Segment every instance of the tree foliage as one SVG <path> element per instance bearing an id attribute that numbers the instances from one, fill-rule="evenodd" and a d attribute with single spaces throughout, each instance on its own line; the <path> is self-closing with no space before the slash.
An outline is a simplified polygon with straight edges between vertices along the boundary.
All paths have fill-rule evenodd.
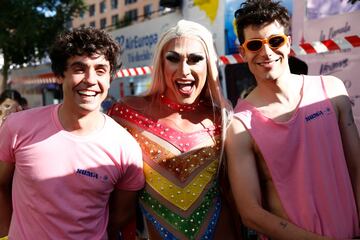
<path id="1" fill-rule="evenodd" d="M 70 22 L 73 17 L 78 15 L 82 11 L 86 10 L 85 3 L 81 0 L 0 0 L 0 54 L 3 53 L 4 63 L 2 71 L 4 79 L 4 87 L 7 80 L 9 68 L 14 65 L 21 65 L 25 63 L 35 63 L 42 59 L 46 54 L 57 33 L 64 29 L 66 23 Z"/>

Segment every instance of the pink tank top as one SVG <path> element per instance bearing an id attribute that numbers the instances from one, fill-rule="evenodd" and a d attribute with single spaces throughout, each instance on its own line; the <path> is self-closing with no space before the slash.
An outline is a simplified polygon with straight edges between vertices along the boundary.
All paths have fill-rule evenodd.
<path id="1" fill-rule="evenodd" d="M 235 108 L 235 117 L 242 121 L 257 144 L 264 158 L 281 201 L 283 207 L 289 218 L 293 223 L 306 230 L 322 235 L 343 239 L 352 237 L 360 233 L 359 224 L 354 196 L 343 150 L 336 114 L 331 103 L 326 94 L 322 79 L 314 76 L 305 76 L 301 102 L 291 118 L 286 122 L 276 122 L 264 116 L 245 100 L 239 100 Z"/>

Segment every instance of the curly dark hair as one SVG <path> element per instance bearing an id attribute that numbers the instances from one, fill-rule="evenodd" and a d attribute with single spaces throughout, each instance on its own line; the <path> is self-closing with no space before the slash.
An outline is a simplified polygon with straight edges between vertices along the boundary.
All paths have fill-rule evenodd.
<path id="1" fill-rule="evenodd" d="M 110 71 L 112 78 L 115 73 L 117 68 L 120 55 L 120 48 L 117 42 L 111 38 L 111 36 L 107 33 L 105 31 L 93 28 L 78 28 L 71 31 L 68 30 L 58 35 L 55 41 L 50 50 L 51 68 L 55 75 L 60 77 L 64 77 L 64 73 L 67 69 L 67 60 L 74 56 L 84 56 L 82 55 L 91 56 L 94 54 L 100 54 L 105 56 L 105 59 L 109 61 L 110 65 Z"/>
<path id="2" fill-rule="evenodd" d="M 235 13 L 236 25 L 238 37 L 240 44 L 243 44 L 245 40 L 244 33 L 244 29 L 249 26 L 252 25 L 259 27 L 266 23 L 271 23 L 276 20 L 282 25 L 284 26 L 286 35 L 288 33 L 290 24 L 290 18 L 288 12 L 286 8 L 280 5 L 280 2 L 274 2 L 270 0 L 247 0 L 241 4 L 239 9 Z"/>

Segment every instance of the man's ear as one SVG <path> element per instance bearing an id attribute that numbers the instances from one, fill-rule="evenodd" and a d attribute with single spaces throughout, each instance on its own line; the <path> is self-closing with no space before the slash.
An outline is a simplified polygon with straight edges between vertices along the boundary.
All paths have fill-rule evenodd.
<path id="1" fill-rule="evenodd" d="M 287 40 L 286 45 L 288 49 L 288 54 L 290 54 L 291 50 L 291 43 L 292 41 L 291 36 L 287 36 Z"/>
<path id="2" fill-rule="evenodd" d="M 287 42 L 289 45 L 290 48 L 291 46 L 292 40 L 291 36 L 287 36 L 288 40 Z"/>
<path id="3" fill-rule="evenodd" d="M 245 47 L 239 46 L 238 50 L 239 48 L 239 52 L 241 56 L 244 60 L 245 62 L 246 60 L 245 50 L 246 51 L 244 48 Z"/>

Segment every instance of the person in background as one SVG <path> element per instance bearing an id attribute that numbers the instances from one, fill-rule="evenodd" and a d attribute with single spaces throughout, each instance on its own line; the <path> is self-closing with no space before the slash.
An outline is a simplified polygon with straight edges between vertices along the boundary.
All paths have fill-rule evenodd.
<path id="1" fill-rule="evenodd" d="M 153 62 L 153 79 L 151 87 L 146 95 L 128 97 L 112 106 L 108 114 L 127 129 L 138 141 L 143 152 L 144 172 L 146 180 L 145 188 L 140 192 L 139 199 L 141 212 L 144 218 L 144 233 L 138 237 L 149 239 L 225 239 L 240 239 L 236 231 L 232 217 L 229 211 L 228 203 L 219 187 L 219 175 L 223 150 L 224 135 L 232 109 L 222 94 L 219 83 L 217 65 L 217 56 L 215 51 L 211 33 L 200 24 L 184 20 L 180 20 L 177 24 L 165 32 L 159 40 L 155 52 Z"/>
<path id="2" fill-rule="evenodd" d="M 7 235 L 11 239 L 117 239 L 118 229 L 130 219 L 135 212 L 136 192 L 144 186 L 141 149 L 132 136 L 112 119 L 100 111 L 100 106 L 107 94 L 111 77 L 116 69 L 120 46 L 104 31 L 88 28 L 82 28 L 64 32 L 57 36 L 50 53 L 52 70 L 62 84 L 64 99 L 62 104 L 35 108 L 11 114 L 6 120 L 0 129 L 0 237 Z"/>
<path id="3" fill-rule="evenodd" d="M 342 81 L 334 76 L 311 76 L 290 74 L 288 59 L 290 51 L 291 37 L 287 35 L 289 24 L 289 17 L 286 9 L 277 2 L 266 0 L 248 0 L 241 4 L 240 9 L 235 12 L 238 36 L 241 44 L 240 51 L 256 79 L 257 85 L 244 100 L 239 100 L 234 110 L 234 118 L 228 130 L 226 146 L 230 182 L 238 210 L 245 225 L 272 239 L 350 239 L 360 234 L 359 224 L 360 202 L 360 142 L 348 95 Z"/>
<path id="4" fill-rule="evenodd" d="M 0 95 L 0 127 L 2 123 L 10 113 L 15 112 L 17 112 L 23 110 L 23 107 L 21 106 L 22 100 L 21 94 L 16 90 L 12 89 L 8 89 L 3 91 Z"/>

